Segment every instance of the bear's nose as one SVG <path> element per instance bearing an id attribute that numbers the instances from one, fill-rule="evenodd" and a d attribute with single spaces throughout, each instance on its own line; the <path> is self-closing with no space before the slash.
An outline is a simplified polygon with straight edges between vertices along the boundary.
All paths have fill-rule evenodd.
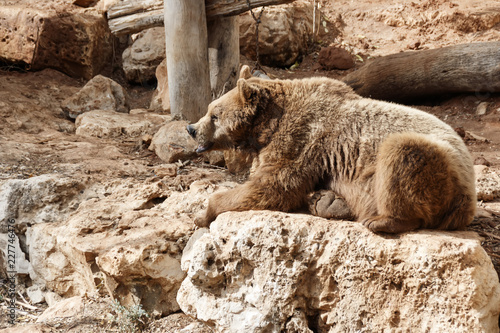
<path id="1" fill-rule="evenodd" d="M 188 125 L 187 128 L 188 133 L 194 138 L 196 137 L 196 132 L 195 128 L 191 125 Z"/>

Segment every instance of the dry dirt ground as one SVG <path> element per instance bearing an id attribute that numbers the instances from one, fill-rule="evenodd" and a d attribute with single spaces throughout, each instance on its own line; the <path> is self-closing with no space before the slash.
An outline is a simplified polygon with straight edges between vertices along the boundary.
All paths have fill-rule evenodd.
<path id="1" fill-rule="evenodd" d="M 103 139 L 80 137 L 75 134 L 74 122 L 66 118 L 60 107 L 61 101 L 78 91 L 86 83 L 49 69 L 38 72 L 25 72 L 12 67 L 1 67 L 0 72 L 0 180 L 11 179 L 23 179 L 47 173 L 58 173 L 69 176 L 86 175 L 90 182 L 103 182 L 109 179 L 133 177 L 142 180 L 154 177 L 154 167 L 162 163 L 142 141 L 126 139 Z M 409 1 L 330 1 L 319 1 L 326 21 L 336 26 L 343 33 L 324 36 L 311 45 L 310 52 L 295 69 L 264 68 L 270 76 L 278 78 L 297 78 L 315 76 L 343 77 L 348 71 L 322 71 L 316 61 L 320 47 L 333 43 L 344 47 L 356 56 L 356 67 L 360 67 L 369 58 L 410 50 L 427 49 L 468 42 L 500 40 L 500 1 L 471 1 L 461 0 L 452 2 L 443 0 Z M 438 96 L 417 101 L 413 106 L 434 114 L 460 131 L 472 133 L 477 137 L 466 136 L 465 140 L 477 164 L 485 164 L 500 170 L 500 94 L 479 91 L 473 94 Z M 491 213 L 476 219 L 469 228 L 484 237 L 483 245 L 500 276 L 500 202 L 479 203 Z M 128 85 L 123 79 L 123 74 L 115 69 L 110 75 L 126 87 L 133 98 L 133 108 L 146 108 L 152 93 L 150 88 Z M 188 172 L 174 177 L 170 180 L 173 185 L 187 186 L 199 177 L 207 167 L 195 162 L 187 168 Z M 162 320 L 152 324 L 150 332 L 168 332 L 175 326 Z M 484 115 L 476 115 L 477 106 L 483 102 L 488 102 L 488 112 Z M 99 331 L 110 326 L 102 326 L 92 322 L 86 331 Z M 177 328 L 190 324 L 187 320 L 179 317 L 175 324 Z M 233 177 L 223 170 L 216 171 L 218 179 Z M 55 331 L 71 331 L 71 325 L 62 323 Z M 0 322 L 0 329 L 7 326 L 5 322 Z M 28 315 L 23 318 L 28 321 L 34 320 Z M 248 59 L 242 59 L 242 63 L 249 63 Z M 33 311 L 34 316 L 40 312 Z"/>

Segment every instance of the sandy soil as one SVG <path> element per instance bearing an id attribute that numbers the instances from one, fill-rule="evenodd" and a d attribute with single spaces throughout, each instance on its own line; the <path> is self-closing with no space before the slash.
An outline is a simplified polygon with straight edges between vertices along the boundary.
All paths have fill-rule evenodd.
<path id="1" fill-rule="evenodd" d="M 73 122 L 66 118 L 60 107 L 61 101 L 78 91 L 86 83 L 49 69 L 38 72 L 24 72 L 11 67 L 2 67 L 0 71 L 0 181 L 13 178 L 23 179 L 47 173 L 58 173 L 70 176 L 88 176 L 90 182 L 101 182 L 111 178 L 134 177 L 139 180 L 154 177 L 154 167 L 162 163 L 142 141 L 122 139 L 95 139 L 76 136 Z M 321 9 L 325 14 L 324 19 L 337 26 L 342 33 L 338 35 L 324 36 L 311 47 L 311 51 L 295 70 L 264 68 L 271 76 L 279 78 L 296 78 L 321 75 L 337 78 L 343 77 L 348 71 L 323 71 L 318 68 L 316 60 L 320 47 L 331 44 L 341 45 L 355 55 L 359 55 L 356 66 L 360 67 L 370 58 L 410 50 L 428 49 L 468 42 L 500 40 L 500 1 L 493 0 L 479 1 L 458 0 L 453 2 L 441 0 L 407 1 L 394 2 L 386 0 L 378 1 L 320 0 Z M 486 164 L 500 170 L 500 94 L 476 94 L 450 95 L 429 99 L 423 99 L 416 107 L 434 114 L 454 127 L 484 138 L 480 140 L 466 137 L 466 142 L 478 164 Z M 479 204 L 490 212 L 475 220 L 470 227 L 484 237 L 483 244 L 500 276 L 500 201 Z M 152 91 L 148 88 L 126 85 L 121 72 L 114 71 L 112 77 L 126 86 L 134 100 L 133 108 L 148 106 Z M 172 179 L 186 186 L 197 178 L 198 167 L 190 167 L 192 175 L 184 175 L 182 180 Z M 487 114 L 476 115 L 478 104 L 488 102 Z M 224 177 L 230 177 L 226 171 L 220 170 Z M 250 63 L 245 58 L 242 63 Z"/>

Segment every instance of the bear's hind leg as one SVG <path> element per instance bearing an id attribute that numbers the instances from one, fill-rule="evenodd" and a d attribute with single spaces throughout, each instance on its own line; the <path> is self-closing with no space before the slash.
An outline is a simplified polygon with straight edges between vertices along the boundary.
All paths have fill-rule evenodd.
<path id="1" fill-rule="evenodd" d="M 453 199 L 453 178 L 447 151 L 437 143 L 423 135 L 414 133 L 401 133 L 388 136 L 381 145 L 377 158 L 375 175 L 374 194 L 377 206 L 377 213 L 372 216 L 364 216 L 361 222 L 373 232 L 399 233 L 422 228 L 435 227 L 443 211 Z"/>

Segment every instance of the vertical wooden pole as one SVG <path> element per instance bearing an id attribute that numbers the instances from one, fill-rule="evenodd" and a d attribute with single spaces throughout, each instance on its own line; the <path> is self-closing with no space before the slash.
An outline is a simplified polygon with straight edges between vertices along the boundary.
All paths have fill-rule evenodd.
<path id="1" fill-rule="evenodd" d="M 208 21 L 208 48 L 210 72 L 210 82 L 212 99 L 216 99 L 236 86 L 236 82 L 238 78 L 239 62 L 240 51 L 239 50 L 239 28 L 237 16 L 225 17 L 215 18 Z"/>
<path id="2" fill-rule="evenodd" d="M 174 119 L 185 119 L 191 122 L 195 122 L 205 114 L 211 99 L 207 45 L 207 25 L 204 0 L 164 0 L 164 20 L 166 36 L 166 52 L 171 113 Z"/>

